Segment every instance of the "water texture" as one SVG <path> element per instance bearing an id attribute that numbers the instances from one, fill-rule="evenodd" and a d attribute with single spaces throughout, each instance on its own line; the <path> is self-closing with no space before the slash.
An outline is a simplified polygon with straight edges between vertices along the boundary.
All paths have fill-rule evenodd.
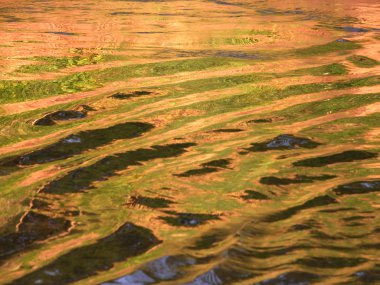
<path id="1" fill-rule="evenodd" d="M 308 1 L 212 0 L 80 0 L 29 0 L 11 1 L 5 0 L 0 3 L 0 230 L 0 284 L 76 284 L 129 285 L 167 284 L 218 285 L 229 284 L 270 285 L 347 284 L 380 284 L 380 12 L 379 0 L 312 0 Z"/>

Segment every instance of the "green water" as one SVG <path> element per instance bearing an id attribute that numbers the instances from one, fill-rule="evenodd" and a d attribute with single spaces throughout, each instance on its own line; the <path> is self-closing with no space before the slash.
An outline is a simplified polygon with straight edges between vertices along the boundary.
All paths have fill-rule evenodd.
<path id="1" fill-rule="evenodd" d="M 197 1 L 92 1 L 22 0 L 16 3 L 4 1 L 0 5 L 0 125 L 0 284 L 97 284 L 110 285 L 181 284 L 204 285 L 238 284 L 275 285 L 337 284 L 380 284 L 380 176 L 378 155 L 380 148 L 380 45 L 379 6 L 376 0 L 290 1 Z"/>

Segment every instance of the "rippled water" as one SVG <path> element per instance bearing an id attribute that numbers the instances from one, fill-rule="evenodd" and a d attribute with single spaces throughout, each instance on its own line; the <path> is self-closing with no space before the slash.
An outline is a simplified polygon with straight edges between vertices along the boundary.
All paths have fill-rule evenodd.
<path id="1" fill-rule="evenodd" d="M 0 2 L 0 120 L 1 124 L 0 149 L 0 284 L 100 284 L 107 285 L 182 284 L 205 285 L 234 284 L 279 285 L 334 284 L 380 284 L 380 164 L 378 158 L 380 146 L 380 4 L 378 0 L 312 0 L 308 1 L 212 0 L 207 1 L 125 0 L 112 1 L 4 0 Z"/>

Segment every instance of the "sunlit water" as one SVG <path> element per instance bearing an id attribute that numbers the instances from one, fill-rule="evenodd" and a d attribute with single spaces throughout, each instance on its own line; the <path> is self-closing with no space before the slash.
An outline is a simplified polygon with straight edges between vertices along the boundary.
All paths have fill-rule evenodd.
<path id="1" fill-rule="evenodd" d="M 0 4 L 0 122 L 0 208 L 0 284 L 98 284 L 109 285 L 182 284 L 205 285 L 233 284 L 280 285 L 333 284 L 380 284 L 380 164 L 378 158 L 380 135 L 380 1 L 318 0 L 302 1 L 216 0 L 205 1 L 125 0 L 113 1 L 3 0 Z"/>

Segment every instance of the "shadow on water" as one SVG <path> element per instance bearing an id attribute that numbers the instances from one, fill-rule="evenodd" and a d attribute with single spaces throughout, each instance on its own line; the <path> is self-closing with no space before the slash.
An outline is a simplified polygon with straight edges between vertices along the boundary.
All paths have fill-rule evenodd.
<path id="1" fill-rule="evenodd" d="M 331 155 L 312 158 L 307 159 L 303 160 L 293 163 L 294 166 L 313 167 L 320 167 L 328 165 L 337 163 L 350 162 L 375 158 L 379 155 L 376 153 L 365 151 L 358 150 L 354 150 L 352 151 L 346 151 L 336 154 Z"/>
<path id="2" fill-rule="evenodd" d="M 291 207 L 287 209 L 271 215 L 264 219 L 265 222 L 276 222 L 282 220 L 287 219 L 295 215 L 301 211 L 317 207 L 321 207 L 329 205 L 338 203 L 335 199 L 327 195 L 323 195 L 312 199 L 302 204 L 302 205 Z"/>
<path id="3" fill-rule="evenodd" d="M 118 170 L 121 170 L 133 165 L 141 165 L 141 162 L 148 161 L 152 159 L 172 157 L 184 153 L 186 148 L 195 145 L 191 143 L 184 143 L 159 146 L 154 146 L 150 149 L 140 149 L 135 151 L 131 151 L 103 159 L 93 165 L 72 172 L 60 179 L 56 180 L 45 186 L 40 190 L 46 193 L 60 194 L 74 192 L 90 187 L 92 182 L 107 179 L 105 178 L 115 175 Z M 45 240 L 50 237 L 58 235 L 68 231 L 71 226 L 71 222 L 62 218 L 51 218 L 42 214 L 30 211 L 23 218 L 16 231 L 0 238 L 1 243 L 0 248 L 0 260 L 10 256 L 26 248 L 36 242 Z M 160 198 L 139 197 L 131 197 L 130 203 L 137 204 L 153 208 L 162 208 L 169 207 L 172 201 Z M 31 208 L 37 210 L 51 211 L 50 204 L 37 198 L 33 200 Z M 180 215 L 179 219 L 185 223 L 195 224 L 206 219 L 206 217 L 200 217 L 196 216 L 192 218 Z M 75 216 L 79 215 L 79 211 L 66 211 L 64 216 Z"/>
<path id="4" fill-rule="evenodd" d="M 84 279 L 97 274 L 102 271 L 106 271 L 113 267 L 114 263 L 124 261 L 131 257 L 139 255 L 162 242 L 156 238 L 150 230 L 130 223 L 126 223 L 115 232 L 108 236 L 99 240 L 95 243 L 90 245 L 75 249 L 60 257 L 51 263 L 8 284 L 49 284 L 53 285 L 68 284 Z"/>
<path id="5" fill-rule="evenodd" d="M 264 281 L 256 283 L 255 285 L 306 285 L 311 284 L 310 282 L 317 280 L 319 276 L 311 273 L 299 271 L 294 271 L 292 272 L 288 272 L 280 275 L 275 278 L 268 279 Z"/>
<path id="6" fill-rule="evenodd" d="M 137 206 L 144 206 L 150 208 L 156 209 L 163 208 L 167 208 L 176 202 L 163 198 L 153 197 L 147 197 L 138 195 L 136 196 L 131 196 L 128 201 L 127 205 L 132 207 Z"/>
<path id="7" fill-rule="evenodd" d="M 188 249 L 197 250 L 210 249 L 218 243 L 226 239 L 230 236 L 229 232 L 225 230 L 218 229 L 204 235 L 195 241 L 194 245 L 192 246 L 187 247 Z"/>
<path id="8" fill-rule="evenodd" d="M 232 133 L 241 132 L 244 130 L 236 128 L 232 128 L 228 129 L 227 128 L 225 129 L 217 129 L 212 131 L 212 132 L 217 133 Z"/>
<path id="9" fill-rule="evenodd" d="M 179 174 L 174 174 L 174 176 L 181 177 L 199 176 L 203 175 L 217 172 L 223 169 L 227 169 L 231 162 L 231 159 L 218 159 L 220 160 L 215 160 L 205 163 L 201 164 L 201 168 L 193 169 L 184 172 Z"/>
<path id="10" fill-rule="evenodd" d="M 179 213 L 172 211 L 165 211 L 166 214 L 170 214 L 172 216 L 162 216 L 158 218 L 173 226 L 177 226 L 194 227 L 205 224 L 207 221 L 214 220 L 218 220 L 220 219 L 218 215 L 210 214 L 185 213 Z"/>
<path id="11" fill-rule="evenodd" d="M 183 276 L 183 272 L 179 269 L 197 264 L 197 260 L 192 257 L 184 255 L 177 255 L 173 256 L 165 256 L 155 260 L 146 264 L 140 269 L 129 275 L 124 276 L 120 278 L 100 284 L 105 285 L 113 285 L 134 284 L 138 284 L 142 285 L 149 284 L 153 284 L 160 281 L 167 281 L 174 280 Z"/>
<path id="12" fill-rule="evenodd" d="M 270 198 L 266 195 L 256 191 L 252 190 L 245 190 L 245 195 L 242 195 L 241 198 L 245 200 L 269 200 Z"/>
<path id="13" fill-rule="evenodd" d="M 71 225 L 70 221 L 60 217 L 52 218 L 43 214 L 30 211 L 22 218 L 15 232 L 0 237 L 0 262 L 28 247 L 36 242 L 45 240 L 49 238 L 66 232 L 70 229 Z"/>
<path id="14" fill-rule="evenodd" d="M 315 181 L 324 181 L 335 178 L 337 177 L 333 175 L 329 175 L 325 174 L 326 175 L 316 176 L 296 175 L 295 178 L 279 178 L 274 176 L 262 177 L 259 182 L 262 184 L 269 185 L 287 185 L 294 184 L 311 183 Z"/>
<path id="15" fill-rule="evenodd" d="M 147 91 L 133 91 L 135 92 L 125 93 L 116 93 L 110 96 L 111 98 L 123 100 L 132 98 L 145 96 L 153 94 L 155 92 Z"/>
<path id="16" fill-rule="evenodd" d="M 63 111 L 58 111 L 51 113 L 50 113 L 39 119 L 33 122 L 33 125 L 42 126 L 49 126 L 54 125 L 57 123 L 54 121 L 61 121 L 72 120 L 81 119 L 87 116 L 87 112 L 86 111 L 66 110 L 61 110 Z"/>
<path id="17" fill-rule="evenodd" d="M 377 284 L 380 279 L 380 266 L 378 265 L 372 270 L 365 270 L 356 272 L 353 276 L 352 276 L 356 283 L 354 284 Z M 343 285 L 348 285 L 353 283 L 346 282 L 348 283 L 343 283 Z"/>
<path id="18" fill-rule="evenodd" d="M 47 163 L 48 162 L 65 159 L 91 149 L 106 145 L 116 140 L 123 139 L 128 139 L 137 137 L 150 130 L 154 127 L 152 124 L 137 122 L 126 122 L 128 123 L 119 124 L 108 128 L 83 131 L 76 134 L 70 135 L 62 139 L 55 143 L 43 148 L 21 156 L 11 158 L 7 158 L 0 161 L 0 165 L 4 166 L 13 167 Z"/>
<path id="19" fill-rule="evenodd" d="M 335 194 L 340 196 L 344 195 L 366 194 L 376 192 L 380 192 L 380 181 L 375 181 L 377 180 L 369 181 L 371 180 L 367 181 L 360 181 L 347 184 L 336 187 L 333 191 Z"/>
<path id="20" fill-rule="evenodd" d="M 250 120 L 245 123 L 249 124 L 259 124 L 270 123 L 282 121 L 285 119 L 281 117 L 273 117 L 271 118 L 262 118 L 258 119 Z"/>
<path id="21" fill-rule="evenodd" d="M 263 152 L 273 150 L 286 150 L 298 148 L 304 148 L 309 149 L 316 148 L 320 143 L 315 142 L 307 138 L 303 138 L 294 136 L 294 135 L 285 134 L 277 136 L 273 139 L 260 143 L 251 143 L 251 147 L 243 149 L 247 152 Z"/>
<path id="22" fill-rule="evenodd" d="M 82 191 L 86 189 L 90 189 L 92 182 L 106 180 L 112 176 L 116 176 L 118 171 L 124 170 L 131 166 L 137 166 L 142 165 L 142 162 L 146 162 L 154 159 L 174 157 L 185 153 L 187 148 L 196 145 L 193 143 L 177 143 L 179 144 L 157 145 L 153 146 L 150 148 L 143 148 L 113 155 L 104 158 L 89 166 L 83 167 L 70 172 L 66 175 L 58 179 L 51 182 L 41 190 L 46 193 L 56 194 L 73 193 Z"/>
<path id="23" fill-rule="evenodd" d="M 320 268 L 339 268 L 354 267 L 359 265 L 367 261 L 367 259 L 361 258 L 351 258 L 343 257 L 345 258 L 335 257 L 311 257 L 309 258 L 301 259 L 296 262 L 298 263 L 309 267 Z"/>

